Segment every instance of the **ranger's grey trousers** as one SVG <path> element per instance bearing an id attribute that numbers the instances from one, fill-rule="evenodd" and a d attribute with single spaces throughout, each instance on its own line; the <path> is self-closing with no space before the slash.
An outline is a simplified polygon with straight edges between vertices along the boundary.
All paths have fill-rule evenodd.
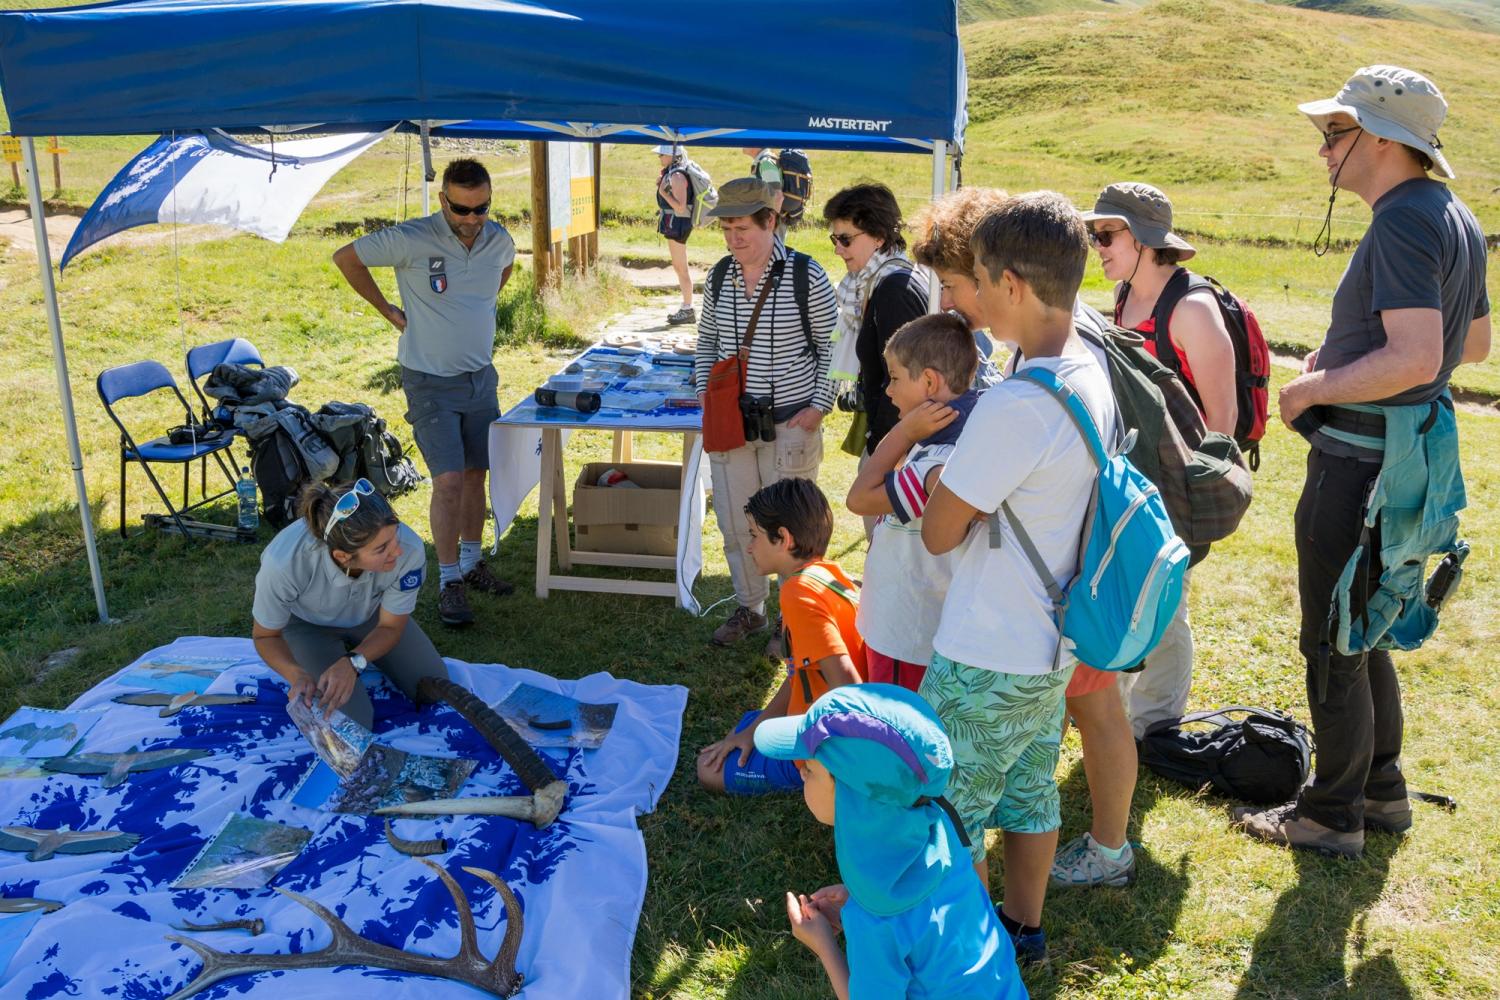
<path id="1" fill-rule="evenodd" d="M 347 654 L 377 626 L 379 611 L 363 624 L 349 627 L 336 627 L 313 624 L 293 616 L 281 632 L 297 664 L 316 678 Z M 427 676 L 448 677 L 446 667 L 433 644 L 413 618 L 408 618 L 399 640 L 389 652 L 370 663 L 394 683 L 414 703 L 418 681 Z M 373 729 L 373 706 L 363 684 L 357 682 L 348 701 L 340 708 L 343 713 L 368 729 Z"/>

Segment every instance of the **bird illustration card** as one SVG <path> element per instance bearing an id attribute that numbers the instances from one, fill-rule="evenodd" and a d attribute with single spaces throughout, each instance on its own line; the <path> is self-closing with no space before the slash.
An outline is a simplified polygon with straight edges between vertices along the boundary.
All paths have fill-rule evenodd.
<path id="1" fill-rule="evenodd" d="M 523 738 L 534 747 L 578 747 L 584 749 L 598 749 L 611 729 L 618 706 L 614 703 L 590 704 L 522 682 L 516 686 L 496 708 L 497 713 L 514 727 Z"/>
<path id="2" fill-rule="evenodd" d="M 143 661 L 117 678 L 121 685 L 178 694 L 191 692 L 204 693 L 223 671 L 239 663 L 244 662 L 242 658 L 177 656 L 167 659 Z"/>
<path id="3" fill-rule="evenodd" d="M 354 772 L 342 779 L 322 762 L 313 767 L 293 794 L 292 802 L 296 805 L 333 812 L 369 815 L 379 808 L 411 802 L 454 797 L 478 763 L 471 759 L 431 757 L 409 753 L 380 744 L 372 744 L 362 756 Z"/>
<path id="4" fill-rule="evenodd" d="M 311 837 L 310 831 L 236 813 L 230 815 L 182 875 L 171 884 L 174 889 L 206 888 L 259 889 L 266 887 L 301 851 Z"/>
<path id="5" fill-rule="evenodd" d="M 0 757 L 46 758 L 67 755 L 78 745 L 86 734 L 103 716 L 100 710 L 78 711 L 59 711 L 23 706 L 0 725 Z"/>

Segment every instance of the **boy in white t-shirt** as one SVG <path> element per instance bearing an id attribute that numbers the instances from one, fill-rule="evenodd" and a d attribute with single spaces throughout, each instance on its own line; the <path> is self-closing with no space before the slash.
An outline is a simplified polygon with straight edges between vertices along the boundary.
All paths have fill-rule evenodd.
<path id="1" fill-rule="evenodd" d="M 994 532 L 983 523 L 1004 504 L 1025 526 L 1053 577 L 1065 583 L 1076 574 L 1081 531 L 1097 470 L 1081 436 L 1061 404 L 1034 383 L 1012 378 L 988 390 L 977 403 L 927 504 L 921 536 L 932 554 L 961 553 L 933 642 L 935 652 L 919 693 L 936 709 L 952 739 L 955 762 L 949 794 L 969 834 L 977 873 L 988 886 L 984 830 L 997 827 L 1004 832 L 1005 890 L 999 914 L 1023 962 L 1042 959 L 1046 947 L 1040 921 L 1060 820 L 1056 776 L 1064 697 L 1075 661 L 1060 649 L 1060 633 L 1045 586 L 1021 549 L 1006 513 L 999 514 Z M 1016 343 L 1025 359 L 1021 367 L 1045 366 L 1063 378 L 1084 403 L 1105 440 L 1114 438 L 1118 417 L 1107 375 L 1074 331 L 1073 307 L 1088 257 L 1087 231 L 1077 209 L 1055 192 L 1037 192 L 1012 198 L 978 224 L 971 239 L 980 303 L 996 337 Z"/>
<path id="2" fill-rule="evenodd" d="M 933 654 L 932 639 L 959 555 L 955 552 L 934 556 L 926 550 L 921 537 L 922 515 L 929 496 L 979 395 L 973 391 L 953 391 L 971 385 L 978 360 L 967 323 L 949 312 L 923 316 L 900 327 L 889 340 L 884 351 L 889 377 L 887 392 L 902 419 L 879 442 L 852 485 L 845 503 L 854 514 L 878 517 L 866 562 L 857 627 L 866 644 L 866 680 L 918 689 Z"/>

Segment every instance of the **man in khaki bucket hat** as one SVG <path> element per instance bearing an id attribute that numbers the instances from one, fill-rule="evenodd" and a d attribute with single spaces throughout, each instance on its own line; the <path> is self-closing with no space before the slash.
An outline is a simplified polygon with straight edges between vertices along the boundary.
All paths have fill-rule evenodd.
<path id="1" fill-rule="evenodd" d="M 1280 389 L 1281 420 L 1307 438 L 1311 447 L 1304 488 L 1295 517 L 1301 621 L 1300 650 L 1306 662 L 1308 700 L 1317 744 L 1315 775 L 1294 802 L 1268 809 L 1236 809 L 1236 819 L 1252 837 L 1348 857 L 1361 855 L 1367 830 L 1401 834 L 1413 825 L 1401 759 L 1403 724 L 1401 695 L 1390 651 L 1373 647 L 1388 636 L 1380 609 L 1402 608 L 1394 624 L 1407 629 L 1410 614 L 1441 606 L 1424 599 L 1422 574 L 1401 571 L 1439 554 L 1423 526 L 1443 523 L 1465 505 L 1449 379 L 1457 365 L 1486 358 L 1491 339 L 1484 236 L 1474 216 L 1448 187 L 1427 175 L 1455 176 L 1437 138 L 1447 105 L 1437 87 L 1415 71 L 1372 65 L 1355 72 L 1336 97 L 1300 106 L 1323 135 L 1319 150 L 1333 188 L 1352 191 L 1370 206 L 1373 216 L 1335 291 L 1325 341 L 1304 361 L 1304 373 Z M 1382 506 L 1391 488 L 1417 487 L 1422 509 L 1403 517 Z M 1430 615 L 1423 631 L 1402 631 L 1403 649 L 1418 646 L 1437 621 Z M 1366 518 L 1381 530 L 1367 539 Z M 1388 552 L 1393 563 L 1388 579 L 1384 559 Z"/>

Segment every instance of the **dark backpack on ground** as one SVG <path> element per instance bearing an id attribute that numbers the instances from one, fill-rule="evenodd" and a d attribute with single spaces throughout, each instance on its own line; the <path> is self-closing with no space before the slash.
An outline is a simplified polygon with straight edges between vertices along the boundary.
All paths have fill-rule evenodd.
<path id="1" fill-rule="evenodd" d="M 783 216 L 789 227 L 798 225 L 803 218 L 806 204 L 812 197 L 813 182 L 812 171 L 809 159 L 801 149 L 782 149 L 776 161 L 782 172 Z"/>
<path id="2" fill-rule="evenodd" d="M 1310 773 L 1314 739 L 1307 728 L 1286 714 L 1248 706 L 1231 706 L 1161 721 L 1150 726 L 1139 744 L 1139 761 L 1160 776 L 1199 790 L 1208 785 L 1227 797 L 1252 803 L 1279 804 L 1294 800 Z"/>
<path id="3" fill-rule="evenodd" d="M 1173 311 L 1182 298 L 1194 290 L 1207 289 L 1213 294 L 1234 347 L 1235 360 L 1237 419 L 1234 437 L 1253 471 L 1259 467 L 1259 441 L 1264 435 L 1268 418 L 1270 360 L 1269 348 L 1257 319 L 1247 304 L 1212 277 L 1196 274 L 1180 266 L 1167 282 L 1153 310 L 1156 357 L 1181 377 L 1181 362 L 1170 340 L 1169 323 Z M 1130 289 L 1127 281 L 1121 285 L 1116 296 L 1115 316 L 1117 323 Z M 1195 386 L 1183 378 L 1183 383 L 1201 410 L 1202 401 Z"/>
<path id="4" fill-rule="evenodd" d="M 323 481 L 335 475 L 339 466 L 339 455 L 314 424 L 310 413 L 304 407 L 284 401 L 236 408 L 235 423 L 244 430 L 251 450 L 251 468 L 261 499 L 263 517 L 275 528 L 280 529 L 296 518 L 296 497 L 304 485 L 311 481 Z"/>
<path id="5" fill-rule="evenodd" d="M 333 478 L 341 483 L 362 478 L 368 479 L 379 493 L 388 498 L 397 497 L 415 488 L 423 479 L 410 458 L 404 457 L 400 441 L 387 430 L 386 422 L 367 405 L 356 403 L 328 402 L 313 416 L 313 420 L 339 454 L 339 467 Z"/>

